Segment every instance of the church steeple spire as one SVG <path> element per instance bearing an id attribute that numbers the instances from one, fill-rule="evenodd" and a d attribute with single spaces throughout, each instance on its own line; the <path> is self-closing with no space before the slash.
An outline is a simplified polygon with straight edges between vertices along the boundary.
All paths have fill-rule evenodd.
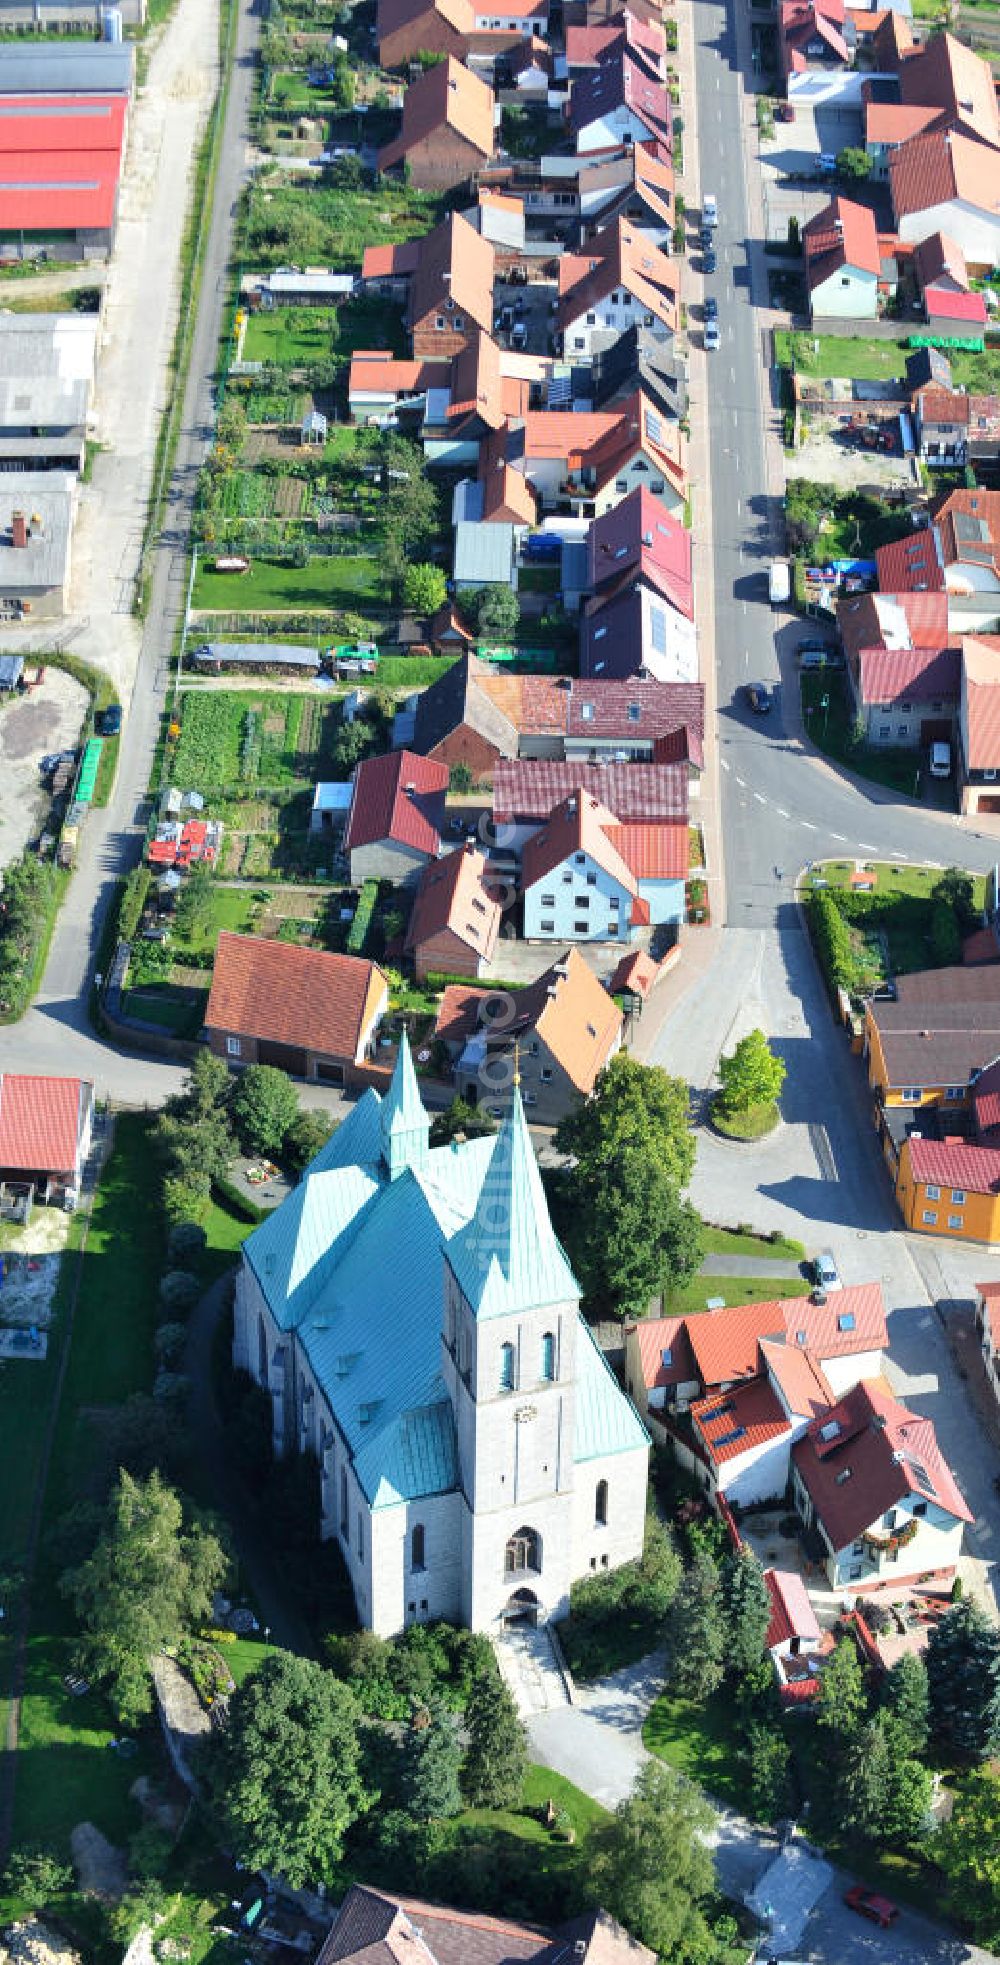
<path id="1" fill-rule="evenodd" d="M 429 1120 L 421 1100 L 408 1039 L 403 1031 L 389 1090 L 383 1097 L 380 1117 L 382 1156 L 392 1181 L 409 1166 L 419 1167 L 425 1164 L 429 1148 Z"/>
<path id="2" fill-rule="evenodd" d="M 457 1280 L 475 1315 L 489 1317 L 579 1297 L 579 1288 L 553 1230 L 541 1178 L 524 1113 L 519 1087 L 515 1082 L 510 1105 L 495 1144 L 475 1215 L 451 1244 L 450 1257 Z"/>

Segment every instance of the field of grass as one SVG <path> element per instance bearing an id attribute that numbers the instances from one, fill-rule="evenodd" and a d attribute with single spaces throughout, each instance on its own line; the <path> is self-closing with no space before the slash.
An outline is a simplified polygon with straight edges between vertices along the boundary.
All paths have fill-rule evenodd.
<path id="1" fill-rule="evenodd" d="M 854 742 L 854 715 L 845 679 L 841 673 L 833 671 L 827 673 L 802 671 L 800 676 L 801 696 L 806 728 L 813 743 L 825 755 L 861 776 L 883 785 L 895 792 L 911 797 L 916 794 L 920 762 L 920 752 Z"/>
<path id="2" fill-rule="evenodd" d="M 249 316 L 243 343 L 243 360 L 278 367 L 306 367 L 326 360 L 332 352 L 335 340 L 336 314 L 322 309 L 293 307 L 256 312 Z"/>
<path id="3" fill-rule="evenodd" d="M 891 340 L 833 335 L 814 335 L 803 332 L 778 331 L 775 336 L 775 359 L 780 366 L 790 367 L 807 376 L 859 379 L 901 378 L 905 373 L 907 352 L 901 344 Z"/>
<path id="4" fill-rule="evenodd" d="M 257 559 L 245 574 L 218 574 L 199 563 L 191 604 L 197 610 L 234 611 L 330 610 L 380 602 L 387 598 L 381 567 L 376 557 L 364 555 L 353 558 L 333 555 L 311 557 L 304 568 Z"/>
<path id="5" fill-rule="evenodd" d="M 321 264 L 335 271 L 356 270 L 366 247 L 375 239 L 383 245 L 425 235 L 440 217 L 441 205 L 433 196 L 387 179 L 370 189 L 325 182 L 285 183 L 262 172 L 254 186 L 247 226 L 247 262 L 265 269 L 290 263 Z"/>
<path id="6" fill-rule="evenodd" d="M 214 953 L 219 934 L 223 929 L 242 934 L 250 928 L 254 907 L 252 893 L 245 888 L 223 886 L 215 882 L 210 889 L 212 908 L 210 920 L 187 937 L 182 936 L 175 926 L 171 930 L 170 946 L 180 960 L 191 954 Z"/>
<path id="7" fill-rule="evenodd" d="M 711 1797 L 741 1810 L 747 1802 L 746 1775 L 738 1756 L 733 1724 L 732 1700 L 723 1689 L 701 1706 L 664 1693 L 655 1701 L 642 1730 L 646 1748 L 708 1792 Z"/>
<path id="8" fill-rule="evenodd" d="M 942 877 L 940 867 L 895 866 L 890 863 L 866 862 L 862 863 L 873 872 L 876 882 L 876 893 L 882 891 L 928 899 L 933 888 Z M 848 888 L 856 868 L 855 861 L 828 861 L 813 864 L 813 875 L 824 880 L 829 887 Z M 986 875 L 973 875 L 973 905 L 979 910 L 985 905 Z"/>
<path id="9" fill-rule="evenodd" d="M 724 1276 L 699 1274 L 687 1283 L 668 1292 L 664 1301 L 664 1315 L 690 1315 L 705 1311 L 708 1299 L 723 1298 L 728 1305 L 770 1301 L 808 1294 L 811 1285 L 803 1279 Z"/>
<path id="10" fill-rule="evenodd" d="M 706 1224 L 703 1233 L 704 1254 L 746 1255 L 762 1259 L 782 1260 L 803 1260 L 806 1252 L 802 1242 L 779 1234 L 775 1238 Z"/>

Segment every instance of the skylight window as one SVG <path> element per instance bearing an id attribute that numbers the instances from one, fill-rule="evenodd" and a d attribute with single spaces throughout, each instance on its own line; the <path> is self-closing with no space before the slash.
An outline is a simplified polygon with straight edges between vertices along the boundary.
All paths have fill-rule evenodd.
<path id="1" fill-rule="evenodd" d="M 807 1332 L 802 1329 L 796 1330 L 796 1343 L 800 1346 L 805 1346 L 807 1342 Z"/>
<path id="2" fill-rule="evenodd" d="M 711 1443 L 717 1448 L 734 1443 L 745 1436 L 746 1428 L 742 1425 L 738 1425 L 717 1438 Z"/>
<path id="3" fill-rule="evenodd" d="M 669 1368 L 672 1364 L 672 1349 L 669 1347 L 664 1347 L 661 1352 L 661 1363 L 663 1367 Z"/>
<path id="4" fill-rule="evenodd" d="M 852 1471 L 850 1467 L 846 1467 L 836 1474 L 835 1480 L 837 1485 L 842 1485 L 848 1481 L 851 1477 Z"/>
<path id="5" fill-rule="evenodd" d="M 848 1332 L 853 1331 L 856 1327 L 856 1318 L 853 1312 L 843 1312 L 838 1315 L 837 1322 L 837 1327 L 840 1332 Z"/>
<path id="6" fill-rule="evenodd" d="M 841 1429 L 839 1421 L 835 1419 L 827 1422 L 820 1428 L 819 1436 L 823 1441 L 829 1442 L 838 1437 Z"/>
<path id="7" fill-rule="evenodd" d="M 651 439 L 655 442 L 661 441 L 662 429 L 659 417 L 648 410 L 646 418 L 647 431 Z"/>

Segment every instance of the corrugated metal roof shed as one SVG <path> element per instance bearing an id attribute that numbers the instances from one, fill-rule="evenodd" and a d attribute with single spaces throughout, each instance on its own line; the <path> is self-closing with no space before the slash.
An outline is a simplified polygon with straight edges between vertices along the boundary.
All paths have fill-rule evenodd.
<path id="1" fill-rule="evenodd" d="M 511 584 L 514 558 L 514 526 L 509 523 L 478 523 L 462 520 L 455 526 L 454 543 L 454 577 L 456 585 Z"/>
<path id="2" fill-rule="evenodd" d="M 74 41 L 34 42 L 4 46 L 0 54 L 0 95 L 43 93 L 65 94 L 84 93 L 130 93 L 133 85 L 134 67 L 134 47 L 129 43 Z"/>

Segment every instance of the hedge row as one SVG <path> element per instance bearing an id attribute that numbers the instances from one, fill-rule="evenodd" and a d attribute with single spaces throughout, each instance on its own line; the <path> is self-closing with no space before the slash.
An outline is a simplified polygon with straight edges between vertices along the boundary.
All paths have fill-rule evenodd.
<path id="1" fill-rule="evenodd" d="M 357 908 L 346 939 L 346 948 L 349 953 L 359 955 L 363 953 L 372 922 L 379 895 L 379 882 L 375 879 L 368 879 L 362 884 Z"/>

